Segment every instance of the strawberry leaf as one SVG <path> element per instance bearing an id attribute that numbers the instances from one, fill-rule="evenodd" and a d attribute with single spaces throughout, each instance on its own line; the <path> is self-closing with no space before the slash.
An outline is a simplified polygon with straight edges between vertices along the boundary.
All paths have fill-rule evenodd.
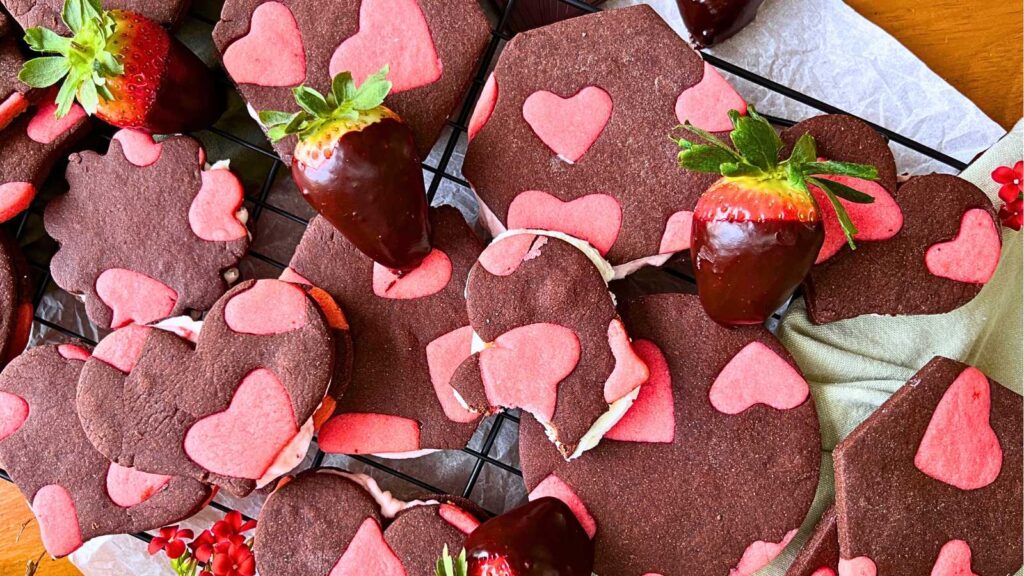
<path id="1" fill-rule="evenodd" d="M 342 103 L 352 99 L 356 95 L 357 88 L 351 73 L 346 71 L 338 74 L 332 81 L 332 95 L 334 99 L 335 108 Z"/>
<path id="2" fill-rule="evenodd" d="M 734 155 L 716 146 L 699 144 L 695 145 L 691 144 L 678 153 L 679 165 L 684 168 L 693 171 L 719 174 L 722 173 L 722 164 L 735 163 Z"/>
<path id="3" fill-rule="evenodd" d="M 826 195 L 836 213 L 842 229 L 849 245 L 851 249 L 856 250 L 856 245 L 854 239 L 855 235 L 859 232 L 854 223 L 853 223 L 845 209 L 839 201 L 837 195 L 831 186 L 836 183 L 830 181 L 812 178 L 808 178 L 806 182 L 821 189 Z"/>
<path id="4" fill-rule="evenodd" d="M 68 74 L 70 67 L 67 58 L 59 56 L 52 57 L 41 57 L 27 61 L 18 75 L 19 80 L 34 88 L 44 88 L 54 85 Z"/>
<path id="5" fill-rule="evenodd" d="M 277 111 L 260 111 L 258 115 L 260 123 L 269 128 L 290 123 L 293 118 L 301 114 L 300 112 L 292 113 Z"/>
<path id="6" fill-rule="evenodd" d="M 36 27 L 27 29 L 25 33 L 24 39 L 27 45 L 34 51 L 44 53 L 52 53 L 67 56 L 71 48 L 71 39 L 59 36 L 54 32 L 45 28 Z"/>
<path id="7" fill-rule="evenodd" d="M 328 115 L 332 110 L 328 105 L 324 96 L 315 90 L 304 85 L 293 88 L 293 93 L 295 100 L 299 107 L 311 116 L 320 117 Z"/>
<path id="8" fill-rule="evenodd" d="M 458 556 L 453 558 L 450 554 L 448 547 L 445 545 L 441 556 L 437 562 L 435 576 L 466 576 L 468 572 L 468 563 L 466 557 L 466 552 L 464 548 Z"/>
<path id="9" fill-rule="evenodd" d="M 98 94 L 96 84 L 91 81 L 86 81 L 81 83 L 77 94 L 79 102 L 85 111 L 90 115 L 94 114 L 98 107 Z"/>
<path id="10" fill-rule="evenodd" d="M 721 175 L 729 177 L 764 177 L 765 175 L 762 170 L 750 164 L 743 162 L 739 163 L 731 162 L 721 164 Z"/>
<path id="11" fill-rule="evenodd" d="M 808 175 L 836 175 L 853 177 L 868 180 L 878 180 L 878 171 L 874 166 L 834 161 L 825 161 L 823 162 L 809 162 L 804 164 L 803 169 L 804 173 Z"/>
<path id="12" fill-rule="evenodd" d="M 861 204 L 872 204 L 875 200 L 873 197 L 860 191 L 846 185 L 832 180 L 820 178 L 815 178 L 814 181 L 826 181 L 836 196 L 850 202 Z"/>
<path id="13" fill-rule="evenodd" d="M 63 6 L 61 16 L 64 23 L 75 34 L 81 31 L 84 26 L 90 19 L 97 18 L 101 15 L 102 9 L 99 0 L 66 0 Z"/>
<path id="14" fill-rule="evenodd" d="M 351 104 L 354 109 L 360 111 L 366 111 L 371 110 L 381 105 L 392 87 L 392 83 L 385 79 L 390 67 L 386 66 L 366 79 L 351 98 Z"/>
<path id="15" fill-rule="evenodd" d="M 816 143 L 811 135 L 804 133 L 798 140 L 794 146 L 789 162 L 793 164 L 802 165 L 815 162 L 817 160 Z"/>
<path id="16" fill-rule="evenodd" d="M 748 116 L 741 116 L 738 111 L 732 110 L 728 114 L 735 128 L 730 134 L 730 138 L 738 152 L 751 164 L 769 172 L 777 166 L 779 152 L 782 147 L 781 139 L 768 121 L 757 113 L 753 106 L 748 106 Z"/>

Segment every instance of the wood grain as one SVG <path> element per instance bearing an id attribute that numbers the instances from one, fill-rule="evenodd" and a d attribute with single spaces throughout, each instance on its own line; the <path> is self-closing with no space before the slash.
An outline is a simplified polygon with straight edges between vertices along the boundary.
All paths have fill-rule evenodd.
<path id="1" fill-rule="evenodd" d="M 1022 6 L 1020 2 L 1005 0 L 846 0 L 849 5 L 898 39 L 920 58 L 1008 130 L 1022 116 L 1022 77 Z M 0 575 L 23 576 L 27 560 L 37 558 L 42 551 L 37 528 L 27 505 L 15 487 L 0 480 Z M 56 561 L 45 558 L 36 576 L 76 576 L 80 573 L 66 560 Z"/>

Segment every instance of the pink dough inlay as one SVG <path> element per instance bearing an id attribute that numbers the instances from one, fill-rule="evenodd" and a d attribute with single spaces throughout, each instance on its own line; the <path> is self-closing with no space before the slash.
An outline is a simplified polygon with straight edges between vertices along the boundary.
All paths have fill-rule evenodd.
<path id="1" fill-rule="evenodd" d="M 130 325 L 113 332 L 99 342 L 94 351 L 93 356 L 98 359 L 126 374 L 131 372 L 141 354 L 149 334 L 152 329 L 148 326 Z"/>
<path id="2" fill-rule="evenodd" d="M 39 107 L 27 126 L 27 134 L 33 141 L 43 144 L 48 144 L 54 141 L 86 117 L 84 109 L 77 104 L 72 105 L 69 113 L 62 118 L 56 118 L 55 114 L 57 109 L 55 102 L 50 102 Z"/>
<path id="3" fill-rule="evenodd" d="M 318 442 L 321 449 L 328 453 L 347 454 L 382 454 L 412 452 L 420 449 L 420 433 L 418 421 L 393 415 L 368 413 L 343 413 L 335 416 L 325 423 L 318 435 Z"/>
<path id="4" fill-rule="evenodd" d="M 492 243 L 482 252 L 478 259 L 481 266 L 490 273 L 496 276 L 507 276 L 515 272 L 523 262 L 539 256 L 542 248 L 547 242 L 547 237 L 530 234 L 514 234 Z"/>
<path id="5" fill-rule="evenodd" d="M 446 253 L 436 247 L 427 256 L 417 268 L 400 276 L 393 271 L 375 262 L 373 268 L 372 289 L 378 297 L 393 299 L 415 299 L 430 296 L 439 292 L 447 286 L 451 278 L 452 270 L 452 263 Z"/>
<path id="6" fill-rule="evenodd" d="M 289 267 L 286 267 L 278 278 L 283 281 L 295 284 L 304 284 L 310 286 L 314 286 L 313 283 L 298 273 L 293 269 Z"/>
<path id="7" fill-rule="evenodd" d="M 788 410 L 801 405 L 809 396 L 809 388 L 806 381 L 793 366 L 761 342 L 751 342 L 733 357 L 717 377 L 710 389 L 709 396 L 712 405 L 720 412 L 732 415 L 738 414 L 759 403 L 767 405 L 779 410 Z"/>
<path id="8" fill-rule="evenodd" d="M 160 157 L 162 150 L 162 143 L 156 143 L 151 134 L 129 129 L 121 129 L 112 138 L 120 143 L 125 158 L 134 165 L 144 167 L 154 164 Z"/>
<path id="9" fill-rule="evenodd" d="M 70 494 L 63 486 L 52 484 L 43 487 L 37 491 L 32 501 L 31 508 L 37 520 L 43 545 L 50 555 L 57 558 L 65 556 L 79 548 L 82 544 L 82 540 L 76 507 Z"/>
<path id="10" fill-rule="evenodd" d="M 365 576 L 369 575 L 380 576 L 406 576 L 405 568 L 385 540 L 378 522 L 373 518 L 366 518 L 340 558 L 327 576 Z"/>
<path id="11" fill-rule="evenodd" d="M 225 68 L 236 83 L 271 87 L 297 86 L 306 79 L 306 62 L 302 37 L 296 21 L 290 9 L 280 2 L 267 2 L 258 6 L 252 14 L 249 33 L 233 43 L 225 50 L 223 60 Z"/>
<path id="12" fill-rule="evenodd" d="M 86 361 L 91 357 L 91 353 L 87 350 L 79 346 L 72 344 L 60 344 L 57 348 L 59 354 L 64 358 L 68 360 L 82 361 Z"/>
<path id="13" fill-rule="evenodd" d="M 607 439 L 619 441 L 655 443 L 671 443 L 674 439 L 675 420 L 674 401 L 671 375 L 667 361 L 658 346 L 649 340 L 638 340 L 633 343 L 633 348 L 649 369 L 650 377 L 641 387 L 636 400 L 620 421 L 605 435 Z"/>
<path id="14" fill-rule="evenodd" d="M 147 500 L 155 494 L 161 491 L 171 481 L 171 476 L 152 474 L 139 471 L 133 468 L 121 466 L 115 463 L 111 463 L 106 478 L 106 487 L 108 495 L 113 502 L 123 508 L 129 508 L 137 505 Z"/>
<path id="15" fill-rule="evenodd" d="M 964 214 L 957 236 L 951 241 L 935 244 L 928 249 L 925 256 L 926 266 L 931 274 L 959 282 L 979 284 L 987 283 L 995 273 L 999 261 L 1001 249 L 1001 240 L 994 220 L 987 211 L 980 209 L 971 209 Z"/>
<path id="16" fill-rule="evenodd" d="M 877 567 L 871 559 L 865 556 L 861 556 L 853 559 L 848 559 L 840 558 L 838 565 L 838 569 L 839 576 L 877 576 Z"/>
<path id="17" fill-rule="evenodd" d="M 426 353 L 429 372 L 432 384 L 437 397 L 447 418 L 455 422 L 466 423 L 475 421 L 480 415 L 468 410 L 455 398 L 454 391 L 450 384 L 451 379 L 462 362 L 471 355 L 471 350 L 473 331 L 472 326 L 465 326 L 452 331 L 435 339 L 426 346 Z"/>
<path id="18" fill-rule="evenodd" d="M 28 182 L 9 182 L 0 184 L 0 222 L 5 222 L 21 213 L 29 207 L 36 194 L 36 189 L 34 185 Z"/>
<path id="19" fill-rule="evenodd" d="M 390 93 L 394 94 L 432 84 L 441 78 L 443 66 L 438 56 L 430 30 L 417 0 L 363 0 L 360 9 L 359 32 L 342 42 L 330 60 L 330 72 L 331 78 L 344 71 L 350 71 L 358 84 L 387 64 L 390 68 L 388 79 L 394 84 Z"/>
<path id="20" fill-rule="evenodd" d="M 568 328 L 550 323 L 539 323 L 516 328 L 501 335 L 480 353 L 480 371 L 486 395 L 491 405 L 526 410 L 545 423 L 551 422 L 555 412 L 559 383 L 572 373 L 579 361 L 581 353 L 580 342 L 575 332 Z"/>
<path id="21" fill-rule="evenodd" d="M 15 92 L 10 95 L 2 102 L 0 102 L 0 131 L 6 127 L 18 116 L 27 110 L 29 106 L 29 102 L 21 92 Z"/>
<path id="22" fill-rule="evenodd" d="M 227 303 L 224 310 L 224 320 L 228 327 L 235 332 L 244 334 L 265 335 L 279 334 L 299 330 L 307 324 L 308 299 L 305 292 L 293 284 L 277 280 L 265 279 L 258 281 L 250 288 L 232 297 Z"/>
<path id="23" fill-rule="evenodd" d="M 19 430 L 28 418 L 29 414 L 29 407 L 26 401 L 21 397 L 11 393 L 0 391 L 0 441 L 4 440 Z"/>
<path id="24" fill-rule="evenodd" d="M 489 76 L 483 88 L 468 124 L 468 137 L 471 142 L 484 126 L 490 118 L 495 108 L 498 97 L 498 84 L 493 71 Z"/>
<path id="25" fill-rule="evenodd" d="M 675 107 L 676 116 L 680 123 L 688 122 L 697 127 L 712 132 L 724 132 L 733 129 L 727 113 L 731 110 L 736 110 L 745 115 L 747 106 L 744 100 L 716 69 L 705 61 L 703 78 L 698 84 L 686 90 L 678 97 Z"/>
<path id="26" fill-rule="evenodd" d="M 977 368 L 967 367 L 956 379 L 946 391 L 938 404 L 922 439 L 915 457 L 915 466 L 929 477 L 965 490 L 973 490 L 987 486 L 996 480 L 1001 470 L 1003 455 L 999 440 L 990 424 L 991 389 L 988 378 Z"/>
<path id="27" fill-rule="evenodd" d="M 529 500 L 533 501 L 545 497 L 553 497 L 559 499 L 569 507 L 588 535 L 592 540 L 596 533 L 597 523 L 575 491 L 558 476 L 551 474 L 542 481 L 529 495 Z"/>
<path id="28" fill-rule="evenodd" d="M 971 565 L 972 553 L 969 545 L 964 540 L 951 540 L 942 547 L 939 554 L 930 576 L 980 576 L 973 572 Z"/>
<path id="29" fill-rule="evenodd" d="M 659 247 L 659 254 L 670 254 L 690 249 L 691 241 L 693 212 L 689 211 L 680 211 L 673 214 L 668 220 Z"/>
<path id="30" fill-rule="evenodd" d="M 523 117 L 543 143 L 562 159 L 570 163 L 575 163 L 592 147 L 609 122 L 613 109 L 612 97 L 604 90 L 595 86 L 587 86 L 571 97 L 565 98 L 548 91 L 538 91 L 530 95 L 523 104 Z"/>
<path id="31" fill-rule="evenodd" d="M 903 215 L 899 206 L 886 189 L 876 182 L 844 176 L 816 176 L 816 178 L 837 182 L 853 188 L 874 198 L 874 202 L 869 204 L 850 202 L 841 198 L 839 200 L 859 232 L 854 236 L 855 240 L 872 241 L 885 240 L 894 237 L 903 227 Z M 828 197 L 818 187 L 808 186 L 819 206 L 825 232 L 825 239 L 815 263 L 820 264 L 838 253 L 847 241 L 835 211 L 831 209 Z"/>
<path id="32" fill-rule="evenodd" d="M 448 523 L 463 533 L 468 535 L 472 532 L 480 525 L 480 521 L 472 515 L 460 508 L 451 504 L 444 503 L 439 506 L 438 513 Z"/>
<path id="33" fill-rule="evenodd" d="M 624 397 L 648 380 L 650 373 L 647 366 L 639 356 L 634 349 L 622 321 L 618 319 L 613 319 L 608 328 L 608 336 L 609 346 L 616 361 L 613 371 L 605 383 L 604 390 L 605 401 L 610 404 Z"/>
<path id="34" fill-rule="evenodd" d="M 797 534 L 799 530 L 795 529 L 787 533 L 780 542 L 773 542 L 757 541 L 748 546 L 737 565 L 730 570 L 730 576 L 749 576 L 771 563 L 782 551 Z"/>
<path id="35" fill-rule="evenodd" d="M 823 566 L 814 571 L 810 576 L 837 576 L 836 572 L 832 568 Z"/>
<path id="36" fill-rule="evenodd" d="M 603 194 L 591 194 L 568 202 L 564 202 L 547 193 L 539 191 L 526 191 L 517 195 L 509 207 L 507 220 L 509 229 L 536 229 L 563 232 L 571 236 L 587 241 L 604 255 L 609 251 L 616 240 L 620 231 L 622 219 L 621 209 L 618 201 L 611 196 Z"/>
<path id="37" fill-rule="evenodd" d="M 201 172 L 202 186 L 189 208 L 188 218 L 191 230 L 201 239 L 213 242 L 225 242 L 247 237 L 248 231 L 237 215 L 243 204 L 244 189 L 237 177 L 229 169 L 213 169 Z"/>
<path id="38" fill-rule="evenodd" d="M 266 369 L 258 369 L 249 373 L 238 386 L 229 406 L 225 411 L 208 416 L 193 424 L 186 434 L 184 444 L 185 453 L 199 465 L 214 473 L 239 478 L 260 479 L 298 431 L 294 413 L 288 391 L 274 373 Z"/>
<path id="39" fill-rule="evenodd" d="M 96 291 L 100 300 L 112 310 L 112 328 L 117 329 L 133 323 L 145 324 L 166 318 L 172 313 L 178 298 L 177 292 L 163 283 L 146 275 L 126 269 L 115 268 L 106 270 L 96 280 Z"/>

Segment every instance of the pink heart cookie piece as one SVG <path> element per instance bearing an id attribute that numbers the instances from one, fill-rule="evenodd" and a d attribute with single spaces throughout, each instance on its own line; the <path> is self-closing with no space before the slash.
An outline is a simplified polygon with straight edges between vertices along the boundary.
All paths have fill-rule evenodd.
<path id="1" fill-rule="evenodd" d="M 709 392 L 709 398 L 714 408 L 720 412 L 732 415 L 738 414 L 759 403 L 781 410 L 788 410 L 803 404 L 809 394 L 809 389 L 806 381 L 794 367 L 761 342 L 751 342 L 736 354 L 717 376 Z"/>
<path id="2" fill-rule="evenodd" d="M 420 435 L 419 424 L 414 420 L 388 414 L 344 413 L 333 417 L 321 429 L 318 436 L 318 442 L 321 449 L 328 453 L 349 454 L 391 454 L 413 452 L 420 449 Z"/>
<path id="3" fill-rule="evenodd" d="M 196 422 L 186 433 L 184 447 L 186 454 L 195 462 L 204 468 L 218 474 L 240 478 L 260 479 L 298 431 L 294 413 L 288 392 L 275 374 L 268 369 L 257 369 L 246 376 L 238 386 L 228 408 L 222 412 L 208 416 Z"/>
<path id="4" fill-rule="evenodd" d="M 114 368 L 126 374 L 131 372 L 141 354 L 152 327 L 133 324 L 117 330 L 99 342 L 93 352 L 93 356 Z"/>
<path id="5" fill-rule="evenodd" d="M 861 556 L 853 559 L 848 559 L 840 558 L 838 566 L 839 570 L 839 576 L 877 576 L 877 568 L 874 562 L 869 558 L 865 556 Z"/>
<path id="6" fill-rule="evenodd" d="M 603 255 L 609 251 L 617 239 L 621 226 L 622 214 L 619 202 L 611 196 L 603 194 L 592 194 L 565 202 L 547 193 L 539 191 L 526 191 L 517 195 L 509 206 L 507 220 L 509 229 L 535 229 L 561 232 L 586 241 L 596 248 Z"/>
<path id="7" fill-rule="evenodd" d="M 0 102 L 0 131 L 5 128 L 18 116 L 27 110 L 29 106 L 29 102 L 21 92 L 14 92 L 7 97 L 3 102 Z"/>
<path id="8" fill-rule="evenodd" d="M 478 261 L 485 270 L 494 276 L 508 276 L 518 269 L 522 262 L 538 257 L 542 248 L 548 241 L 548 237 L 525 233 L 506 236 L 497 241 L 493 242 L 480 254 Z"/>
<path id="9" fill-rule="evenodd" d="M 438 513 L 444 520 L 464 534 L 471 534 L 481 523 L 475 516 L 456 506 L 447 503 L 443 503 L 439 506 Z"/>
<path id="10" fill-rule="evenodd" d="M 951 540 L 944 545 L 940 551 L 939 555 L 933 568 L 930 576 L 979 576 L 972 571 L 971 564 L 972 553 L 969 545 L 964 540 Z"/>
<path id="11" fill-rule="evenodd" d="M 280 334 L 300 329 L 307 324 L 307 301 L 305 292 L 297 286 L 284 281 L 266 279 L 257 281 L 251 288 L 232 297 L 226 304 L 224 314 L 225 322 L 230 329 L 240 334 L 268 335 Z"/>
<path id="12" fill-rule="evenodd" d="M 63 487 L 55 484 L 51 484 L 39 489 L 33 498 L 31 507 L 38 524 L 43 545 L 49 554 L 54 557 L 63 557 L 78 549 L 83 543 L 75 504 L 69 492 Z"/>
<path id="13" fill-rule="evenodd" d="M 406 572 L 401 562 L 384 539 L 380 526 L 374 518 L 366 518 L 341 557 L 327 576 L 365 576 L 369 575 L 380 576 L 406 576 Z"/>
<path id="14" fill-rule="evenodd" d="M 112 462 L 107 472 L 106 483 L 107 494 L 114 503 L 124 508 L 129 508 L 144 502 L 167 486 L 173 477 L 142 472 L 133 468 L 121 466 Z"/>
<path id="15" fill-rule="evenodd" d="M 604 389 L 605 401 L 610 404 L 616 402 L 629 394 L 648 380 L 650 373 L 647 366 L 641 359 L 634 349 L 622 321 L 614 318 L 609 325 L 608 332 L 609 347 L 612 352 L 616 362 L 612 372 L 605 384 Z"/>
<path id="16" fill-rule="evenodd" d="M 120 143 L 125 158 L 135 166 L 144 167 L 151 165 L 159 159 L 162 151 L 162 144 L 156 142 L 150 134 L 128 129 L 121 129 L 112 138 Z"/>
<path id="17" fill-rule="evenodd" d="M 421 298 L 433 295 L 444 289 L 451 279 L 452 265 L 450 258 L 442 250 L 434 248 L 427 256 L 418 267 L 400 276 L 393 271 L 382 265 L 374 263 L 373 269 L 372 288 L 375 295 L 384 298 L 406 300 Z"/>
<path id="18" fill-rule="evenodd" d="M 606 439 L 629 442 L 662 443 L 671 443 L 674 439 L 675 420 L 674 401 L 671 375 L 667 361 L 658 346 L 649 340 L 638 340 L 633 343 L 633 348 L 648 368 L 650 375 L 648 379 L 641 387 L 638 395 L 632 406 L 615 426 L 605 435 Z"/>
<path id="19" fill-rule="evenodd" d="M 729 110 L 736 110 L 745 115 L 747 106 L 745 101 L 715 68 L 705 61 L 703 77 L 699 83 L 683 91 L 677 99 L 675 113 L 680 123 L 688 122 L 697 127 L 712 132 L 725 132 L 732 130 L 732 124 L 728 116 Z"/>
<path id="20" fill-rule="evenodd" d="M 471 355 L 471 349 L 473 334 L 472 326 L 464 326 L 439 337 L 431 342 L 425 347 L 430 378 L 436 395 L 447 418 L 453 421 L 463 423 L 474 422 L 480 415 L 467 409 L 455 398 L 454 390 L 450 384 L 452 377 L 463 361 Z"/>
<path id="21" fill-rule="evenodd" d="M 773 561 L 797 534 L 799 530 L 795 529 L 787 533 L 780 542 L 757 541 L 748 546 L 737 565 L 730 570 L 729 576 L 750 576 Z"/>
<path id="22" fill-rule="evenodd" d="M 988 379 L 981 371 L 973 367 L 967 367 L 956 379 L 945 392 L 934 412 L 916 453 L 914 462 L 916 467 L 930 477 L 963 490 L 973 490 L 985 487 L 995 481 L 1002 468 L 1003 452 L 998 439 L 990 424 L 991 389 Z"/>
<path id="23" fill-rule="evenodd" d="M 385 65 L 389 66 L 388 80 L 393 84 L 391 94 L 407 91 L 434 83 L 441 78 L 443 67 L 423 12 L 416 0 L 363 0 L 360 9 L 359 31 L 344 41 L 335 51 L 330 62 L 330 73 L 332 77 L 344 71 L 351 72 L 356 82 L 360 84 L 369 76 L 375 73 Z"/>
<path id="24" fill-rule="evenodd" d="M 569 507 L 589 537 L 593 539 L 597 529 L 597 523 L 575 491 L 558 476 L 551 474 L 540 483 L 529 493 L 529 500 L 533 501 L 545 497 L 553 497 L 559 499 Z"/>
<path id="25" fill-rule="evenodd" d="M 837 576 L 835 571 L 828 567 L 821 567 L 814 571 L 810 576 Z"/>
<path id="26" fill-rule="evenodd" d="M 970 209 L 963 215 L 959 231 L 953 240 L 933 245 L 927 251 L 925 257 L 926 266 L 931 274 L 963 283 L 985 284 L 992 278 L 998 265 L 1001 251 L 1001 240 L 995 222 L 989 213 L 982 209 Z"/>
<path id="27" fill-rule="evenodd" d="M 612 97 L 604 90 L 595 86 L 587 86 L 571 97 L 565 98 L 548 91 L 539 91 L 530 95 L 523 104 L 523 116 L 534 132 L 547 146 L 561 158 L 570 163 L 576 163 L 592 147 L 609 122 L 613 109 Z"/>
<path id="28" fill-rule="evenodd" d="M 41 144 L 50 144 L 86 117 L 84 109 L 77 104 L 73 104 L 67 115 L 61 118 L 55 117 L 57 106 L 53 101 L 39 107 L 27 126 L 27 135 L 34 141 Z"/>
<path id="29" fill-rule="evenodd" d="M 690 249 L 691 243 L 693 211 L 680 211 L 673 214 L 668 220 L 659 247 L 659 254 L 670 254 Z"/>
<path id="30" fill-rule="evenodd" d="M 484 126 L 490 118 L 496 106 L 498 95 L 498 84 L 493 71 L 489 76 L 482 90 L 468 124 L 468 137 L 471 142 Z"/>
<path id="31" fill-rule="evenodd" d="M 133 323 L 145 324 L 166 318 L 172 313 L 178 298 L 177 292 L 161 282 L 143 274 L 125 269 L 116 268 L 105 270 L 96 280 L 96 292 L 101 301 L 112 310 L 111 328 L 117 329 Z"/>
<path id="32" fill-rule="evenodd" d="M 59 354 L 65 359 L 85 362 L 91 357 L 91 353 L 87 350 L 79 346 L 71 344 L 60 344 L 57 348 Z"/>
<path id="33" fill-rule="evenodd" d="M 190 206 L 188 216 L 190 227 L 199 238 L 208 241 L 226 242 L 246 237 L 248 231 L 238 215 L 244 201 L 244 189 L 237 177 L 229 169 L 213 169 L 201 172 L 202 186 Z"/>
<path id="34" fill-rule="evenodd" d="M 36 189 L 34 185 L 28 182 L 9 182 L 0 184 L 0 222 L 5 222 L 9 220 L 28 209 L 36 195 Z"/>
<path id="35" fill-rule="evenodd" d="M 844 207 L 858 231 L 854 240 L 875 241 L 885 240 L 894 237 L 903 227 L 903 215 L 899 206 L 886 189 L 876 182 L 844 176 L 817 176 L 816 178 L 838 182 L 873 197 L 875 202 L 868 204 L 850 202 L 841 198 L 839 202 Z M 819 264 L 834 256 L 847 242 L 837 216 L 824 192 L 815 186 L 808 186 L 819 206 L 825 232 L 825 240 L 814 263 Z"/>
<path id="36" fill-rule="evenodd" d="M 19 430 L 28 418 L 29 414 L 29 407 L 26 401 L 19 396 L 6 392 L 0 391 L 0 441 L 4 440 Z"/>
<path id="37" fill-rule="evenodd" d="M 306 79 L 306 60 L 302 37 L 294 16 L 288 7 L 278 2 L 267 2 L 257 6 L 252 15 L 249 33 L 228 46 L 224 53 L 223 64 L 234 81 L 240 84 L 251 84 L 268 87 L 285 87 L 300 85 Z"/>

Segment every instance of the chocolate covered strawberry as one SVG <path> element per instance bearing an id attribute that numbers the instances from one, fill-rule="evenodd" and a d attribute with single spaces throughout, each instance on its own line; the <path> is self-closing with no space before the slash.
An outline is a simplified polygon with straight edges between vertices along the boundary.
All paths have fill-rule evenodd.
<path id="1" fill-rule="evenodd" d="M 730 135 L 734 149 L 709 133 L 687 124 L 685 128 L 699 137 L 699 141 L 680 139 L 679 166 L 690 170 L 723 175 L 699 198 L 692 222 L 691 255 L 702 306 L 713 320 L 726 326 L 762 323 L 792 295 L 812 266 L 825 239 L 820 209 L 807 186 L 816 186 L 828 197 L 851 247 L 856 248 L 853 238 L 857 230 L 837 198 L 857 203 L 872 203 L 872 197 L 842 184 L 818 176 L 834 175 L 873 180 L 877 178 L 877 170 L 873 166 L 818 160 L 814 139 L 806 134 L 799 139 L 788 159 L 780 160 L 782 141 L 767 120 L 750 107 L 748 117 L 732 111 L 730 117 L 734 127 Z"/>
<path id="2" fill-rule="evenodd" d="M 57 99 L 57 117 L 67 115 L 76 99 L 87 112 L 115 126 L 159 134 L 181 133 L 206 128 L 219 118 L 225 107 L 224 94 L 204 63 L 158 24 L 137 13 L 123 10 L 102 11 L 99 0 L 66 0 L 61 16 L 71 33 L 72 37 L 62 37 L 45 28 L 32 28 L 26 31 L 25 40 L 33 51 L 52 55 L 28 60 L 18 77 L 29 86 L 40 88 L 54 85 L 63 80 Z"/>
<path id="3" fill-rule="evenodd" d="M 278 112 L 260 112 L 259 117 L 274 142 L 294 134 L 299 138 L 292 158 L 292 175 L 304 198 L 354 245 L 374 261 L 392 270 L 407 271 L 417 267 L 431 250 L 427 215 L 428 205 L 418 154 L 410 128 L 392 111 L 382 104 L 391 88 L 386 67 L 357 87 L 350 73 L 344 72 L 334 77 L 330 91 L 326 96 L 306 86 L 295 87 L 294 95 L 300 111 L 294 113 Z"/>

